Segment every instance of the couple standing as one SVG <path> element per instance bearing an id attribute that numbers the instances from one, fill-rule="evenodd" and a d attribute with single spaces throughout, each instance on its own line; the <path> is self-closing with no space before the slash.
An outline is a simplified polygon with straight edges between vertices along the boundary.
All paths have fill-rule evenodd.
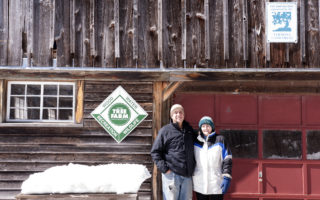
<path id="1" fill-rule="evenodd" d="M 224 136 L 215 134 L 215 127 L 211 118 L 207 116 L 203 117 L 199 122 L 199 132 L 196 134 L 188 123 L 184 119 L 185 114 L 182 105 L 176 104 L 171 107 L 170 111 L 171 123 L 161 128 L 151 150 L 151 156 L 157 167 L 162 173 L 162 184 L 163 196 L 165 200 L 191 200 L 194 190 L 198 200 L 223 200 L 223 195 L 227 191 L 231 181 L 232 159 L 232 155 Z"/>

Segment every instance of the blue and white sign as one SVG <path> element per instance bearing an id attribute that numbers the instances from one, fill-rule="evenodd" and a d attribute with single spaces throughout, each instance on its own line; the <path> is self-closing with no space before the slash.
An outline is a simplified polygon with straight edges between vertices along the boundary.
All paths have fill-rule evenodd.
<path id="1" fill-rule="evenodd" d="M 266 2 L 266 13 L 267 43 L 298 43 L 297 30 L 297 2 Z"/>

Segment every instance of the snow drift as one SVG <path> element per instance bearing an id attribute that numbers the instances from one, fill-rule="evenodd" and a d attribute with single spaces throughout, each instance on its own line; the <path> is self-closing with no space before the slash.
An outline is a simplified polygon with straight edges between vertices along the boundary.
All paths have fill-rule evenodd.
<path id="1" fill-rule="evenodd" d="M 89 166 L 71 163 L 67 165 L 53 167 L 48 169 L 43 172 L 33 174 L 26 180 L 22 183 L 21 190 L 21 194 L 29 194 L 74 193 L 115 193 L 119 194 L 128 193 L 137 193 L 142 183 L 147 179 L 151 177 L 150 173 L 144 165 L 132 164 L 112 164 L 93 166 Z"/>

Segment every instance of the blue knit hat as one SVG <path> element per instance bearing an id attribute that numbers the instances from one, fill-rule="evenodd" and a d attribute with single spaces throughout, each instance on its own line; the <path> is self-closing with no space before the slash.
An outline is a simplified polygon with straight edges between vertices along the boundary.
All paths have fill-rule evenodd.
<path id="1" fill-rule="evenodd" d="M 215 126 L 211 117 L 207 116 L 205 116 L 201 118 L 199 122 L 199 127 L 200 129 L 203 124 L 207 124 L 211 126 L 212 127 L 212 131 L 216 130 L 215 129 Z"/>

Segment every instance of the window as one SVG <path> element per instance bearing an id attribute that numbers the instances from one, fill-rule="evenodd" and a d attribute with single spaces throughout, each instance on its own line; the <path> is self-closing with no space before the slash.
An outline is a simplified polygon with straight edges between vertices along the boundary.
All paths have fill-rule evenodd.
<path id="1" fill-rule="evenodd" d="M 301 131 L 297 131 L 277 130 L 266 130 L 264 131 L 263 132 L 263 156 L 264 158 L 275 159 L 301 159 L 302 155 L 301 140 Z"/>
<path id="2" fill-rule="evenodd" d="M 229 144 L 232 154 L 233 158 L 256 158 L 258 157 L 258 153 L 257 136 L 258 131 L 252 130 L 221 130 L 220 133 L 225 136 Z"/>
<path id="3" fill-rule="evenodd" d="M 13 81 L 9 81 L 8 84 L 7 109 L 7 116 L 6 118 L 8 122 L 73 122 L 75 113 L 75 84 L 68 82 L 31 82 Z"/>
<path id="4" fill-rule="evenodd" d="M 307 159 L 314 160 L 319 160 L 320 158 L 320 142 L 319 144 L 320 138 L 320 131 L 313 130 L 315 131 L 307 131 Z"/>

